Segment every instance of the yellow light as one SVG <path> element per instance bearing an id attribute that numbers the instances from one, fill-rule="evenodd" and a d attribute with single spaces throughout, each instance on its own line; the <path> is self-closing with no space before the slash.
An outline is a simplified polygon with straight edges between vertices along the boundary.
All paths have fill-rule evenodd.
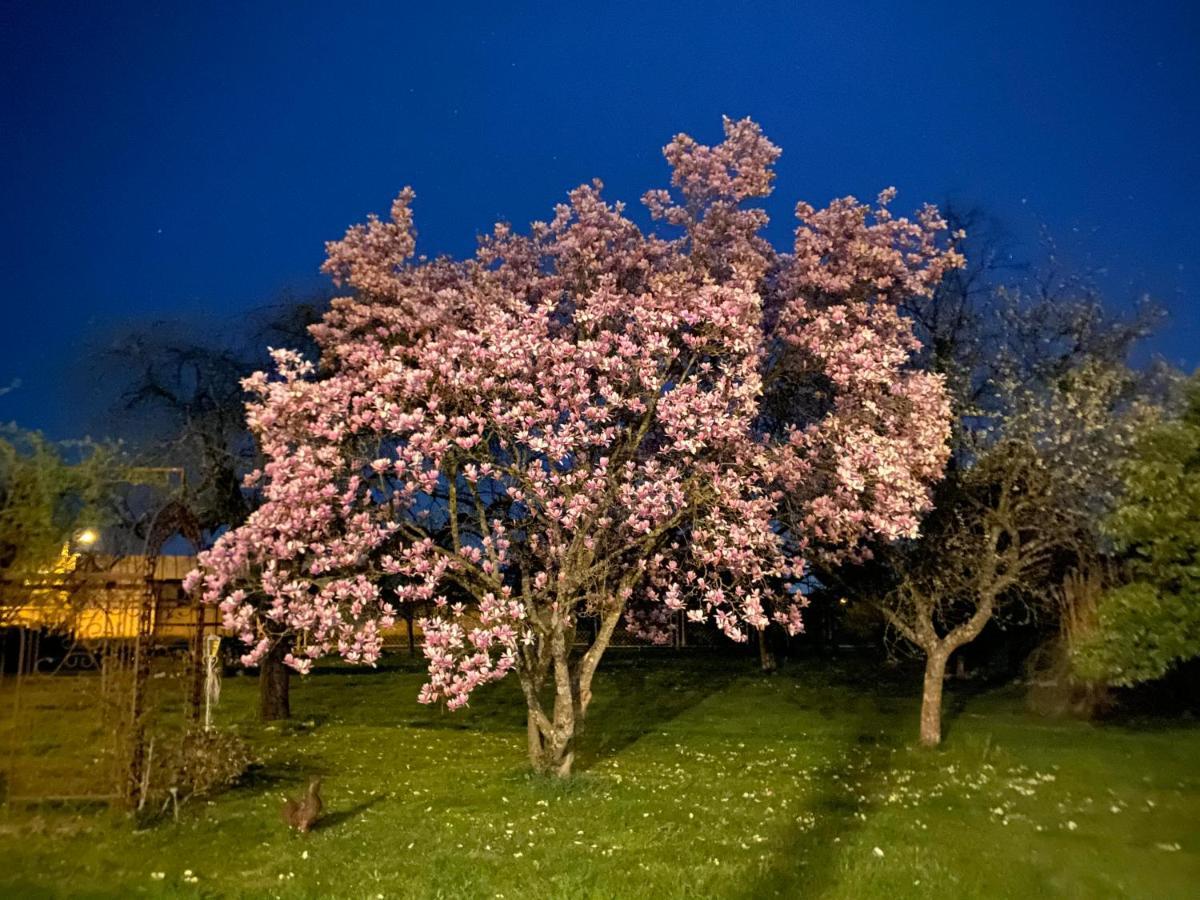
<path id="1" fill-rule="evenodd" d="M 98 535 L 95 530 L 88 528 L 80 532 L 77 536 L 77 543 L 85 547 L 93 545 L 98 539 Z"/>
<path id="2" fill-rule="evenodd" d="M 844 606 L 848 604 L 848 599 L 843 597 L 839 599 L 839 603 Z"/>

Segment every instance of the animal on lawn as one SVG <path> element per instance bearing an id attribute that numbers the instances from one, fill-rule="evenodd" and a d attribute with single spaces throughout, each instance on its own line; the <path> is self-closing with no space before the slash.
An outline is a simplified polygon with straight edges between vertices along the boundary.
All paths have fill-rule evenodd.
<path id="1" fill-rule="evenodd" d="M 311 780 L 305 793 L 296 799 L 286 799 L 281 808 L 281 817 L 284 823 L 302 833 L 307 833 L 319 818 L 323 808 L 323 802 L 320 794 L 321 780 L 320 776 L 314 776 Z"/>

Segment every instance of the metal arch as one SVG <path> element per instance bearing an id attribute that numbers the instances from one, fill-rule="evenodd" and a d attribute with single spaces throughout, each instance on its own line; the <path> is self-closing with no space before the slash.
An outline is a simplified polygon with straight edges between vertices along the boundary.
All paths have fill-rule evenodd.
<path id="1" fill-rule="evenodd" d="M 158 596 L 155 577 L 158 561 L 163 547 L 174 535 L 179 534 L 192 545 L 194 551 L 199 552 L 202 540 L 202 531 L 198 519 L 188 506 L 177 498 L 171 498 L 154 514 L 144 542 L 143 552 L 145 589 L 139 613 L 138 628 L 134 646 L 134 672 L 130 708 L 130 731 L 131 741 L 128 774 L 125 791 L 130 808 L 138 808 L 144 801 L 148 772 L 144 721 L 146 688 L 149 680 L 155 633 L 155 624 Z M 195 640 L 202 644 L 204 629 L 198 628 Z M 193 652 L 195 659 L 200 660 L 200 653 Z"/>

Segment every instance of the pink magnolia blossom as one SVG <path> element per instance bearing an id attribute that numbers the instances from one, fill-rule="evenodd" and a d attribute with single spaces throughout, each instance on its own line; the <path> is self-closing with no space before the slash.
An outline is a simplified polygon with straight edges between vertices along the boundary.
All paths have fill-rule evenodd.
<path id="1" fill-rule="evenodd" d="M 889 212 L 890 190 L 872 208 L 847 197 L 820 211 L 801 203 L 791 252 L 778 253 L 760 236 L 767 215 L 746 202 L 769 193 L 778 151 L 752 121 L 725 121 L 725 142 L 709 148 L 682 134 L 666 147 L 674 189 L 647 193 L 645 204 L 670 234 L 645 233 L 602 197 L 600 182 L 575 188 L 547 222 L 535 222 L 524 235 L 498 224 L 468 261 L 415 259 L 410 189 L 399 194 L 388 221 L 372 218 L 329 245 L 325 270 L 350 290 L 312 330 L 322 350 L 319 369 L 286 351 L 275 351 L 276 371 L 248 378 L 248 417 L 267 462 L 256 478 L 266 500 L 245 525 L 222 536 L 189 580 L 260 659 L 267 650 L 263 621 L 297 638 L 289 664 L 302 669 L 323 652 L 373 664 L 399 601 L 428 603 L 433 612 L 422 622 L 429 677 L 420 699 L 464 705 L 475 688 L 515 670 L 537 683 L 561 641 L 575 638 L 580 615 L 599 616 L 599 650 L 623 615 L 652 640 L 667 640 L 681 610 L 695 620 L 711 619 L 735 641 L 775 620 L 794 632 L 802 628 L 799 605 L 769 588 L 804 575 L 804 557 L 862 555 L 865 539 L 913 535 L 945 461 L 949 411 L 940 378 L 910 368 L 917 341 L 897 305 L 914 294 L 927 294 L 960 258 L 941 241 L 946 226 L 930 207 L 910 221 Z"/>

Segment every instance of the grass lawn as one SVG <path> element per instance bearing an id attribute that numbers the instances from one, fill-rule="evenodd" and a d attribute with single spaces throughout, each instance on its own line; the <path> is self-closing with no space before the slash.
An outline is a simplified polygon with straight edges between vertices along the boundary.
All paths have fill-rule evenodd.
<path id="1" fill-rule="evenodd" d="M 945 749 L 930 753 L 909 748 L 916 726 L 915 693 L 883 679 L 857 684 L 831 666 L 795 665 L 771 679 L 758 676 L 748 660 L 668 658 L 646 653 L 612 653 L 602 666 L 577 778 L 556 784 L 526 775 L 523 714 L 514 683 L 481 691 L 470 709 L 451 714 L 417 705 L 418 671 L 316 674 L 294 684 L 292 724 L 266 729 L 254 723 L 255 682 L 245 678 L 226 679 L 220 721 L 251 738 L 263 764 L 249 783 L 213 799 L 185 804 L 179 819 L 137 832 L 122 819 L 50 809 L 0 812 L 0 897 L 597 897 L 1181 897 L 1200 897 L 1200 726 L 1166 722 L 1135 728 L 1037 720 L 1025 712 L 1016 692 L 951 693 Z M 300 789 L 311 772 L 324 775 L 327 813 L 322 826 L 307 836 L 288 833 L 278 819 L 280 799 Z"/>

